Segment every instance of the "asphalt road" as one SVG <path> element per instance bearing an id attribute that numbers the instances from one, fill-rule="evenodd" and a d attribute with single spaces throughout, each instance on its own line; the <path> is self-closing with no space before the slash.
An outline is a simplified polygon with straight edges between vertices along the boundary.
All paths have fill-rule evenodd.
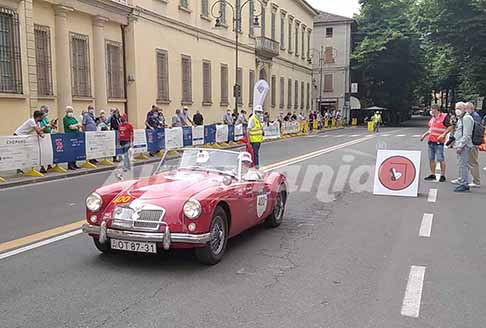
<path id="1" fill-rule="evenodd" d="M 361 142 L 280 169 L 288 174 L 292 188 L 284 223 L 272 231 L 259 226 L 231 240 L 225 258 L 218 265 L 209 267 L 198 264 L 189 250 L 154 256 L 133 255 L 117 256 L 100 255 L 88 237 L 79 235 L 0 260 L 0 327 L 304 327 L 414 327 L 484 327 L 486 322 L 486 284 L 486 251 L 484 210 L 485 186 L 468 194 L 455 195 L 449 183 L 420 183 L 419 198 L 404 198 L 373 196 L 371 190 L 377 148 L 413 150 L 422 150 L 422 177 L 429 174 L 424 144 L 419 144 L 417 136 L 424 131 L 425 121 L 415 121 L 406 128 L 388 128 L 369 139 L 362 139 L 369 133 L 362 129 L 349 129 L 321 135 L 291 139 L 263 145 L 262 154 L 266 165 L 356 140 Z M 92 188 L 110 179 L 108 173 L 0 191 L 0 243 L 77 221 L 83 218 L 83 198 Z M 425 213 L 434 214 L 429 237 L 419 237 L 419 230 Z M 448 151 L 449 179 L 456 176 L 456 160 L 452 151 Z M 437 189 L 436 202 L 428 198 L 431 189 Z M 416 272 L 417 267 L 423 274 L 423 280 Z M 409 314 L 418 308 L 417 316 Z"/>

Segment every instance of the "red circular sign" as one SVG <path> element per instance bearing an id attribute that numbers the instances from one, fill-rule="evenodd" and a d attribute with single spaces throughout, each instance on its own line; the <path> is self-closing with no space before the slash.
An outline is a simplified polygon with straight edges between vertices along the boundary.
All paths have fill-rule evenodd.
<path id="1" fill-rule="evenodd" d="M 405 157 L 401 156 L 394 156 L 390 157 L 383 161 L 379 169 L 378 174 L 380 182 L 385 188 L 395 191 L 400 191 L 405 189 L 409 187 L 414 181 L 416 177 L 416 168 L 412 161 Z"/>

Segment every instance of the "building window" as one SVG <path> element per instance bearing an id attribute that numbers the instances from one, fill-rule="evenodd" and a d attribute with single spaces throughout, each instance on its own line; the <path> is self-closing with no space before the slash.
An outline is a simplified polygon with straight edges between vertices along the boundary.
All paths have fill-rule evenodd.
<path id="1" fill-rule="evenodd" d="M 34 27 L 35 41 L 36 62 L 37 78 L 37 87 L 39 96 L 53 96 L 52 76 L 51 53 L 50 32 L 49 27 L 45 26 L 35 25 Z"/>
<path id="2" fill-rule="evenodd" d="M 285 96 L 285 78 L 281 77 L 280 80 L 280 108 L 284 108 Z"/>
<path id="3" fill-rule="evenodd" d="M 188 4 L 188 0 L 180 0 L 180 4 L 179 2 L 180 7 L 185 8 L 187 9 L 189 5 Z"/>
<path id="4" fill-rule="evenodd" d="M 326 27 L 326 38 L 332 38 L 333 36 L 333 29 L 332 27 L 328 27 L 327 29 Z"/>
<path id="5" fill-rule="evenodd" d="M 295 94 L 294 105 L 294 109 L 298 109 L 299 105 L 299 83 L 296 79 L 295 84 L 295 91 L 294 89 Z"/>
<path id="6" fill-rule="evenodd" d="M 261 36 L 264 37 L 266 36 L 266 7 L 265 5 L 261 5 L 261 15 L 260 19 L 261 29 Z"/>
<path id="7" fill-rule="evenodd" d="M 288 79 L 288 91 L 287 108 L 290 109 L 291 109 L 292 105 L 292 80 L 290 79 Z"/>
<path id="8" fill-rule="evenodd" d="M 293 51 L 292 48 L 292 39 L 293 21 L 291 20 L 289 20 L 288 29 L 288 51 L 291 55 Z"/>
<path id="9" fill-rule="evenodd" d="M 254 19 L 255 5 L 254 0 L 249 0 L 249 32 L 250 36 L 253 36 L 254 34 Z"/>
<path id="10" fill-rule="evenodd" d="M 305 96 L 304 98 L 305 92 L 305 84 L 303 80 L 301 83 L 301 99 L 300 97 L 301 101 L 300 107 L 303 111 L 304 108 L 305 102 Z"/>
<path id="11" fill-rule="evenodd" d="M 276 13 L 272 11 L 271 16 L 271 38 L 272 40 L 276 40 Z"/>
<path id="12" fill-rule="evenodd" d="M 275 108 L 276 104 L 276 76 L 274 75 L 272 75 L 271 80 L 271 107 L 274 108 Z"/>
<path id="13" fill-rule="evenodd" d="M 226 1 L 221 1 L 220 4 L 220 17 L 219 17 L 221 25 L 222 24 L 226 24 Z"/>
<path id="14" fill-rule="evenodd" d="M 209 15 L 209 1 L 207 0 L 201 0 L 201 13 L 203 16 L 208 17 Z"/>
<path id="15" fill-rule="evenodd" d="M 333 90 L 333 75 L 331 74 L 325 74 L 324 79 L 324 92 L 332 92 Z"/>
<path id="16" fill-rule="evenodd" d="M 306 109 L 309 110 L 310 108 L 310 83 L 307 83 L 307 87 L 306 92 L 307 90 L 306 97 Z"/>
<path id="17" fill-rule="evenodd" d="M 309 31 L 307 37 L 307 59 L 309 59 L 310 61 L 311 57 L 310 53 L 311 51 L 311 31 Z"/>
<path id="18" fill-rule="evenodd" d="M 72 82 L 72 95 L 76 97 L 91 97 L 90 76 L 89 49 L 88 40 L 88 36 L 75 33 L 71 33 L 71 50 Z"/>
<path id="19" fill-rule="evenodd" d="M 192 104 L 192 74 L 191 61 L 191 57 L 186 55 L 182 55 L 182 62 L 181 60 L 182 66 L 182 104 Z"/>
<path id="20" fill-rule="evenodd" d="M 296 24 L 295 29 L 295 55 L 298 56 L 299 56 L 299 26 L 300 25 Z"/>
<path id="21" fill-rule="evenodd" d="M 302 47 L 301 58 L 304 59 L 306 58 L 305 45 L 305 33 L 306 29 L 304 27 L 302 30 L 302 38 L 301 36 Z"/>
<path id="22" fill-rule="evenodd" d="M 334 63 L 335 61 L 334 55 L 334 51 L 332 47 L 326 47 L 325 49 L 324 58 L 324 62 L 327 64 Z"/>
<path id="23" fill-rule="evenodd" d="M 280 42 L 281 50 L 284 50 L 285 48 L 285 17 L 283 16 L 281 16 L 280 29 Z"/>
<path id="24" fill-rule="evenodd" d="M 122 48 L 121 44 L 117 42 L 107 41 L 106 46 L 106 54 L 107 76 L 107 89 L 108 98 L 115 99 L 121 99 L 125 97 L 124 92 L 124 78 L 123 80 L 124 73 L 123 69 Z"/>
<path id="25" fill-rule="evenodd" d="M 237 97 L 238 104 L 243 104 L 242 89 L 243 91 L 243 71 L 241 67 L 237 69 L 236 80 L 237 83 L 240 87 L 240 94 L 238 98 Z"/>
<path id="26" fill-rule="evenodd" d="M 249 74 L 249 97 L 250 97 L 249 101 L 249 105 L 252 106 L 253 104 L 255 79 L 255 73 L 254 71 L 250 71 Z"/>
<path id="27" fill-rule="evenodd" d="M 167 103 L 170 101 L 169 94 L 169 81 L 168 58 L 168 52 L 164 50 L 157 50 L 156 54 L 157 76 L 157 102 Z"/>
<path id="28" fill-rule="evenodd" d="M 203 105 L 211 105 L 212 103 L 212 91 L 211 70 L 211 62 L 209 61 L 203 61 L 202 67 L 203 69 Z"/>
<path id="29" fill-rule="evenodd" d="M 221 106 L 228 106 L 229 104 L 228 89 L 228 66 L 225 64 L 221 64 L 221 74 L 220 78 L 221 82 Z"/>
<path id="30" fill-rule="evenodd" d="M 16 12 L 5 8 L 0 8 L 0 93 L 11 93 L 22 94 L 21 54 L 20 49 L 19 24 L 18 16 Z"/>

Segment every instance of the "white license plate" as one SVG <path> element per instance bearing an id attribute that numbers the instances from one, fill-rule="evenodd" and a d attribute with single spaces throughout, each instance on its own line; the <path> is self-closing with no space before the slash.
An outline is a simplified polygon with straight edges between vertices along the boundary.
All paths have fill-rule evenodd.
<path id="1" fill-rule="evenodd" d="M 117 250 L 130 251 L 134 252 L 147 253 L 157 253 L 157 250 L 156 243 L 146 242 L 131 241 L 123 240 L 111 239 L 111 248 Z"/>

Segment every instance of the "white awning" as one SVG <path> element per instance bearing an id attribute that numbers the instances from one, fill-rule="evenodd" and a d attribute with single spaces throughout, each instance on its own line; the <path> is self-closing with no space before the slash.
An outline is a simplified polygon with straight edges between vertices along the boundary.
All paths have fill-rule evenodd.
<path id="1" fill-rule="evenodd" d="M 361 105 L 359 99 L 353 96 L 351 96 L 350 99 L 350 105 L 351 109 L 361 109 Z"/>

